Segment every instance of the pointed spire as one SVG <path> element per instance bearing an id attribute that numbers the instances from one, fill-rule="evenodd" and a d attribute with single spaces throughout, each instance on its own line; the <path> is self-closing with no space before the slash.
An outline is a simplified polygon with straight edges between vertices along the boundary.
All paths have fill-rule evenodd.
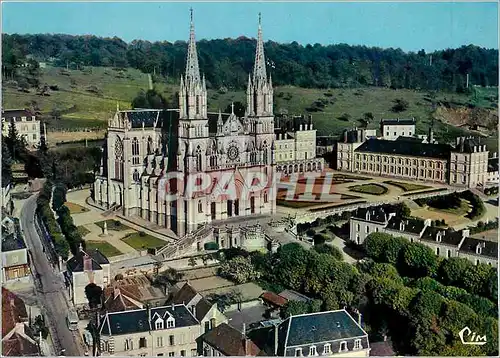
<path id="1" fill-rule="evenodd" d="M 251 75 L 249 72 L 248 76 L 248 80 L 247 93 L 250 93 L 252 88 Z"/>
<path id="2" fill-rule="evenodd" d="M 256 51 L 254 67 L 253 80 L 253 86 L 257 86 L 258 81 L 260 83 L 267 80 L 266 71 L 266 64 L 265 60 L 262 33 L 261 19 L 261 15 L 259 12 L 259 20 L 258 33 Z"/>
<path id="3" fill-rule="evenodd" d="M 221 110 L 219 109 L 217 124 L 219 127 L 219 125 L 222 126 L 223 124 Z"/>
<path id="4" fill-rule="evenodd" d="M 231 105 L 231 114 L 234 115 L 234 102 L 232 102 Z"/>
<path id="5" fill-rule="evenodd" d="M 186 65 L 186 84 L 189 88 L 190 84 L 199 83 L 200 81 L 200 73 L 199 69 L 197 53 L 195 35 L 194 25 L 193 18 L 193 10 L 191 7 L 190 12 L 190 36 L 188 46 L 187 58 Z"/>

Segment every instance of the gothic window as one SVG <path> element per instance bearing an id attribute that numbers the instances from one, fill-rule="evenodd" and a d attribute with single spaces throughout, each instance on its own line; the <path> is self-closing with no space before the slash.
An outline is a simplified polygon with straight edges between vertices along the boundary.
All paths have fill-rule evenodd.
<path id="1" fill-rule="evenodd" d="M 137 182 L 139 181 L 140 177 L 139 173 L 136 169 L 133 174 L 133 180 Z"/>
<path id="2" fill-rule="evenodd" d="M 196 97 L 196 114 L 200 114 L 200 97 L 198 94 Z"/>
<path id="3" fill-rule="evenodd" d="M 153 141 L 151 137 L 149 137 L 148 140 L 147 149 L 147 153 L 148 155 L 153 154 Z"/>
<path id="4" fill-rule="evenodd" d="M 199 200 L 198 203 L 198 213 L 203 213 L 203 205 L 201 200 Z"/>
<path id="5" fill-rule="evenodd" d="M 200 146 L 198 146 L 196 150 L 196 169 L 197 171 L 201 171 L 202 169 L 202 153 Z"/>
<path id="6" fill-rule="evenodd" d="M 133 156 L 132 160 L 134 165 L 135 165 L 139 164 L 140 160 L 138 156 L 139 156 L 139 143 L 137 138 L 135 137 L 134 136 L 132 143 L 132 156 Z"/>
<path id="7" fill-rule="evenodd" d="M 119 180 L 123 180 L 123 144 L 119 137 L 116 138 L 115 147 L 115 178 Z"/>

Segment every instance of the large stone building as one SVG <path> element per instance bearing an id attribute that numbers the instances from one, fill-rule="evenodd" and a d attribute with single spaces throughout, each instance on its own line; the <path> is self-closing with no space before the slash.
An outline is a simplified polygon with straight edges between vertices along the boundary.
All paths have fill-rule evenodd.
<path id="1" fill-rule="evenodd" d="M 469 237 L 470 231 L 466 229 L 456 231 L 447 227 L 447 229 L 431 226 L 431 219 L 424 220 L 417 218 L 405 218 L 397 217 L 395 213 L 391 212 L 387 212 L 381 207 L 372 207 L 368 208 L 360 208 L 350 217 L 350 240 L 355 243 L 361 245 L 370 234 L 374 232 L 380 232 L 389 234 L 396 237 L 403 237 L 407 239 L 411 242 L 417 242 L 429 247 L 434 251 L 436 255 L 444 258 L 459 257 L 463 257 L 468 259 L 475 264 L 483 263 L 494 267 L 498 267 L 498 243 L 482 239 Z"/>
<path id="2" fill-rule="evenodd" d="M 21 230 L 18 219 L 6 217 L 2 221 L 2 230 L 1 234 L 2 240 L 2 250 L 1 254 L 2 270 L 2 282 L 5 284 L 22 281 L 25 282 L 29 282 L 31 272 L 30 268 L 28 251 Z"/>
<path id="3" fill-rule="evenodd" d="M 337 143 L 336 167 L 338 170 L 382 176 L 396 177 L 409 180 L 433 182 L 472 188 L 485 185 L 494 175 L 488 173 L 495 170 L 495 166 L 488 164 L 488 152 L 486 145 L 482 144 L 480 139 L 469 137 L 458 137 L 454 146 L 434 143 L 426 143 L 421 139 L 413 137 L 399 137 L 391 140 L 372 138 L 367 138 L 365 130 L 345 131 L 342 142 Z"/>
<path id="4" fill-rule="evenodd" d="M 13 109 L 9 110 L 2 110 L 2 135 L 7 136 L 12 121 L 15 124 L 18 134 L 25 139 L 28 146 L 35 147 L 39 145 L 41 136 L 41 123 L 34 114 L 27 110 L 23 109 Z"/>
<path id="5" fill-rule="evenodd" d="M 315 171 L 322 171 L 324 168 L 324 158 L 317 158 L 316 147 L 316 128 L 314 130 L 311 116 L 306 120 L 302 117 L 293 117 L 287 121 L 286 117 L 281 126 L 277 126 L 275 130 L 275 150 L 276 170 L 285 174 L 310 172 Z"/>
<path id="6" fill-rule="evenodd" d="M 261 191 L 231 199 L 223 195 L 212 195 L 222 189 L 219 177 L 228 174 L 232 176 L 240 193 L 251 186 L 246 178 L 257 172 L 272 175 L 275 169 L 275 142 L 273 104 L 273 90 L 271 76 L 267 77 L 261 26 L 259 21 L 257 45 L 253 74 L 249 74 L 247 93 L 247 108 L 243 118 L 239 118 L 233 113 L 226 115 L 219 113 L 216 117 L 216 129 L 212 134 L 209 130 L 209 120 L 211 116 L 207 108 L 207 91 L 204 77 L 200 73 L 198 62 L 193 21 L 191 25 L 185 74 L 181 78 L 179 93 L 179 109 L 166 111 L 146 110 L 118 111 L 109 122 L 104 157 L 100 173 L 96 178 L 93 190 L 93 200 L 104 208 L 119 210 L 126 216 L 136 215 L 170 229 L 180 237 L 192 232 L 202 225 L 236 216 L 244 216 L 256 214 L 272 214 L 275 210 L 275 198 L 271 195 L 269 182 Z M 165 200 L 166 193 L 181 194 L 189 177 L 203 173 L 209 175 L 214 181 L 207 190 L 189 195 L 178 195 L 175 200 Z M 178 172 L 177 180 L 162 181 L 166 173 Z"/>
<path id="7" fill-rule="evenodd" d="M 395 140 L 399 137 L 411 137 L 415 135 L 415 126 L 416 122 L 414 118 L 408 119 L 382 119 L 380 123 L 380 127 L 381 135 L 384 139 L 389 140 Z"/>

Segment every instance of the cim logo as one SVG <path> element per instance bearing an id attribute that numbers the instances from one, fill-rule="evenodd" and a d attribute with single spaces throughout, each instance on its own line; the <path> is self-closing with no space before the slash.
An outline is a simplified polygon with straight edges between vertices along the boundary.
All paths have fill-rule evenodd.
<path id="1" fill-rule="evenodd" d="M 486 335 L 481 336 L 476 334 L 476 333 L 471 331 L 470 327 L 465 327 L 459 332 L 459 336 L 462 343 L 462 344 L 467 345 L 483 345 L 487 343 L 487 340 Z"/>

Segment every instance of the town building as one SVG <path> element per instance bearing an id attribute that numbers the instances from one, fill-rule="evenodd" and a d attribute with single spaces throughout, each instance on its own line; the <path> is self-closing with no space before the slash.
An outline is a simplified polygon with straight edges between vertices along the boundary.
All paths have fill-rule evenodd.
<path id="1" fill-rule="evenodd" d="M 451 228 L 444 228 L 431 226 L 431 220 L 425 220 L 413 217 L 405 218 L 397 217 L 394 212 L 386 214 L 382 207 L 372 207 L 368 208 L 360 208 L 350 217 L 350 232 L 349 236 L 351 241 L 358 244 L 363 244 L 370 233 L 377 232 L 386 233 L 396 237 L 403 237 L 407 239 L 411 242 L 420 243 L 431 248 L 436 255 L 444 258 L 461 257 L 466 258 L 475 264 L 482 263 L 490 265 L 494 267 L 498 267 L 498 257 L 497 253 L 498 243 L 491 241 L 469 237 L 470 233 L 468 229 L 459 230 L 457 231 Z M 378 215 L 367 217 L 367 212 L 373 213 L 377 211 Z M 390 217 L 390 219 L 384 222 L 385 217 Z"/>
<path id="2" fill-rule="evenodd" d="M 275 355 L 288 357 L 307 356 L 361 357 L 365 357 L 369 356 L 370 348 L 368 335 L 361 326 L 345 309 L 341 310 L 314 313 L 291 316 L 280 324 L 275 335 Z"/>
<path id="3" fill-rule="evenodd" d="M 80 246 L 79 251 L 67 261 L 67 270 L 65 273 L 67 282 L 69 283 L 70 294 L 73 304 L 76 306 L 88 305 L 88 301 L 85 292 L 85 288 L 88 284 L 93 283 L 103 288 L 104 289 L 110 281 L 110 263 L 106 256 L 97 249 L 86 251 Z"/>
<path id="4" fill-rule="evenodd" d="M 39 145 L 41 136 L 41 121 L 37 119 L 35 115 L 28 110 L 24 109 L 7 109 L 2 111 L 2 136 L 8 136 L 10 124 L 13 122 L 20 137 L 24 137 L 28 146 L 34 148 Z"/>
<path id="5" fill-rule="evenodd" d="M 171 304 L 166 306 L 152 308 L 148 307 L 141 309 L 107 313 L 99 318 L 100 354 L 104 356 L 162 356 L 175 357 L 198 356 L 196 339 L 201 335 L 201 328 L 200 323 L 189 309 L 184 305 Z"/>
<path id="6" fill-rule="evenodd" d="M 1 255 L 2 263 L 2 281 L 4 284 L 21 281 L 26 282 L 30 282 L 31 278 L 31 272 L 29 262 L 29 256 L 28 251 L 20 226 L 19 220 L 16 218 L 5 217 L 2 221 L 2 231 L 1 235 L 2 239 L 2 251 Z"/>
<path id="7" fill-rule="evenodd" d="M 253 71 L 248 80 L 246 113 L 243 118 L 238 118 L 233 111 L 230 115 L 217 114 L 214 132 L 210 133 L 210 114 L 207 108 L 207 91 L 204 77 L 200 73 L 192 17 L 185 74 L 181 78 L 178 109 L 166 111 L 144 110 L 117 111 L 109 123 L 102 165 L 94 184 L 92 196 L 95 203 L 107 209 L 118 210 L 126 216 L 138 216 L 172 230 L 177 236 L 182 237 L 211 222 L 238 216 L 247 216 L 257 214 L 270 214 L 275 212 L 275 198 L 271 196 L 269 183 L 260 191 L 248 196 L 230 199 L 223 195 L 212 196 L 219 188 L 219 176 L 227 173 L 234 176 L 237 188 L 250 185 L 243 180 L 254 172 L 270 175 L 275 171 L 275 142 L 273 104 L 273 90 L 271 77 L 267 75 L 261 26 L 259 21 L 256 55 Z M 167 202 L 165 198 L 167 183 L 161 181 L 168 171 L 180 173 L 185 183 L 191 174 L 205 173 L 215 178 L 214 184 L 207 190 L 188 197 L 181 196 L 175 200 Z M 183 180 L 173 180 L 168 187 L 168 193 L 179 193 L 183 191 Z"/>
<path id="8" fill-rule="evenodd" d="M 241 332 L 227 324 L 223 323 L 212 330 L 203 334 L 198 340 L 199 344 L 200 355 L 207 357 L 228 356 L 252 356 L 267 355 L 250 339 L 246 336 L 246 332 Z"/>
<path id="9" fill-rule="evenodd" d="M 306 120 L 303 116 L 288 118 L 281 118 L 281 126 L 275 127 L 275 151 L 274 155 L 276 162 L 276 170 L 285 174 L 310 172 L 313 171 L 322 171 L 324 168 L 324 158 L 317 158 L 316 149 L 316 129 L 313 128 L 312 115 Z"/>
<path id="10" fill-rule="evenodd" d="M 492 157 L 488 159 L 487 183 L 487 184 L 492 185 L 498 185 L 500 181 L 499 170 L 499 159 L 496 152 L 494 152 Z"/>
<path id="11" fill-rule="evenodd" d="M 388 140 L 395 140 L 399 137 L 412 137 L 416 134 L 415 127 L 416 122 L 414 118 L 408 119 L 398 119 L 381 119 L 380 124 L 380 132 L 383 139 Z"/>
<path id="12" fill-rule="evenodd" d="M 41 356 L 39 345 L 30 326 L 29 317 L 24 301 L 20 297 L 2 286 L 2 356 L 12 356 L 16 357 L 29 356 Z"/>
<path id="13" fill-rule="evenodd" d="M 482 144 L 480 139 L 469 137 L 458 137 L 454 146 L 446 144 L 428 143 L 422 139 L 399 136 L 391 140 L 372 138 L 368 138 L 364 130 L 344 131 L 343 140 L 337 144 L 336 166 L 337 170 L 381 176 L 394 177 L 410 180 L 432 182 L 472 188 L 485 185 L 490 177 L 494 177 L 496 168 L 493 164 L 489 165 L 487 145 Z"/>
<path id="14" fill-rule="evenodd" d="M 170 304 L 184 304 L 200 323 L 201 329 L 201 333 L 206 333 L 222 324 L 228 323 L 228 319 L 218 308 L 216 303 L 211 303 L 194 289 L 187 281 L 171 298 L 169 301 Z"/>

